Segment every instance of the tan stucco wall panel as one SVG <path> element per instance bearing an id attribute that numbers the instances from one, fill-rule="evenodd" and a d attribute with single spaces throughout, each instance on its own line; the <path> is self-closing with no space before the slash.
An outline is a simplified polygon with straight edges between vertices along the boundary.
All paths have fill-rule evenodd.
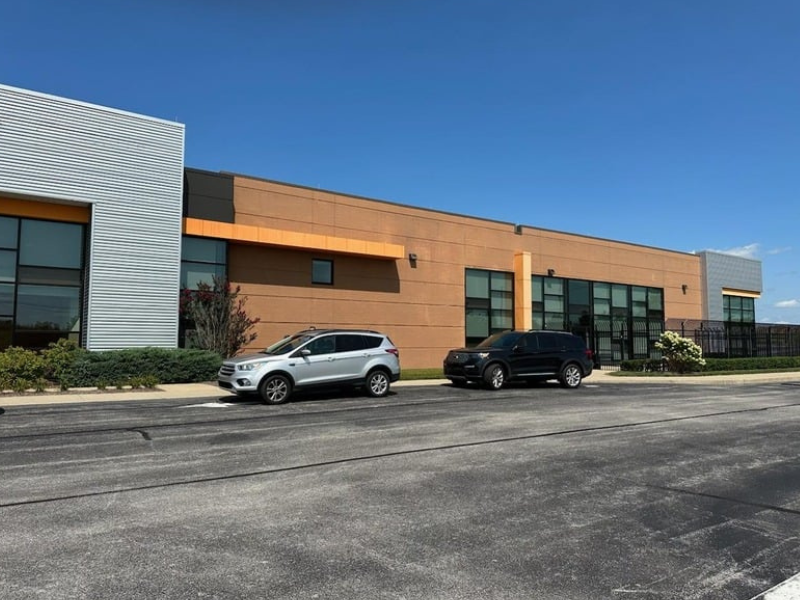
<path id="1" fill-rule="evenodd" d="M 230 279 L 241 284 L 253 314 L 264 319 L 258 328 L 259 338 L 254 347 L 259 347 L 288 332 L 311 325 L 375 328 L 387 332 L 401 349 L 402 365 L 407 368 L 439 366 L 447 349 L 464 345 L 464 269 L 470 267 L 515 273 L 515 254 L 528 253 L 531 274 L 545 275 L 548 269 L 555 269 L 556 276 L 664 288 L 667 317 L 700 318 L 700 261 L 693 255 L 526 227 L 517 235 L 512 224 L 467 217 L 237 176 L 234 181 L 236 222 L 285 231 L 295 242 L 302 233 L 356 240 L 360 243 L 388 243 L 405 247 L 405 256 L 390 261 L 327 253 L 232 245 L 230 251 Z M 334 287 L 310 285 L 311 258 L 334 259 Z M 409 252 L 418 255 L 415 268 L 408 259 Z M 343 250 L 337 245 L 328 248 L 333 252 Z"/>

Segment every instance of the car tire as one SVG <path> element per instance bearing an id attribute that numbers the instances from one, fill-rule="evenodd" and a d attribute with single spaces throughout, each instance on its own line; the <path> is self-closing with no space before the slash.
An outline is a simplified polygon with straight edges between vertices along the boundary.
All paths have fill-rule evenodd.
<path id="1" fill-rule="evenodd" d="M 559 377 L 559 382 L 562 387 L 572 389 L 578 388 L 581 384 L 582 378 L 582 372 L 579 366 L 574 363 L 569 363 L 563 367 L 561 374 Z"/>
<path id="2" fill-rule="evenodd" d="M 506 381 L 506 375 L 505 370 L 502 365 L 496 363 L 488 366 L 484 372 L 483 377 L 484 382 L 491 390 L 496 391 L 501 389 L 504 385 Z"/>
<path id="3" fill-rule="evenodd" d="M 378 369 L 369 373 L 366 379 L 365 385 L 367 394 L 372 397 L 384 397 L 389 393 L 390 383 L 389 375 L 385 371 Z"/>
<path id="4" fill-rule="evenodd" d="M 277 374 L 265 378 L 259 386 L 259 393 L 262 399 L 265 404 L 274 405 L 282 404 L 288 401 L 292 391 L 292 383 L 286 376 Z"/>

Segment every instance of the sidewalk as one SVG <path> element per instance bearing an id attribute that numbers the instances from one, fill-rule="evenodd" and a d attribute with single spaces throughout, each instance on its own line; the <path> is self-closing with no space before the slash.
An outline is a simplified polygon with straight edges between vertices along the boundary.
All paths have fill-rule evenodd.
<path id="1" fill-rule="evenodd" d="M 232 398 L 232 394 L 219 388 L 215 382 L 184 384 L 161 384 L 154 389 L 124 390 L 111 389 L 102 391 L 91 388 L 76 389 L 65 392 L 54 390 L 37 393 L 16 394 L 9 392 L 0 392 L 0 408 L 22 406 L 128 401 L 187 399 L 195 400 L 202 399 L 214 400 Z M 733 385 L 753 383 L 795 382 L 800 386 L 800 372 L 770 373 L 760 373 L 740 375 L 661 377 L 621 377 L 612 375 L 610 371 L 595 370 L 591 376 L 584 380 L 584 385 L 631 384 L 686 385 Z M 399 381 L 392 384 L 392 388 L 419 386 L 449 385 L 449 381 L 445 379 Z"/>

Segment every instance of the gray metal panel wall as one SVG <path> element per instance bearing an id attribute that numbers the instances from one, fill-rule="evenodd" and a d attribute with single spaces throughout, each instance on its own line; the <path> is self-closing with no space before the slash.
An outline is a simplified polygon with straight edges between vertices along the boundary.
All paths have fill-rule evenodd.
<path id="1" fill-rule="evenodd" d="M 705 302 L 703 314 L 703 319 L 720 321 L 724 319 L 722 288 L 726 288 L 759 293 L 762 291 L 762 270 L 760 261 L 709 251 L 698 252 L 701 259 L 702 270 L 705 292 Z"/>
<path id="2" fill-rule="evenodd" d="M 81 203 L 92 205 L 87 320 L 84 325 L 87 348 L 95 350 L 148 346 L 173 347 L 177 346 L 181 234 L 184 137 L 184 125 L 0 85 L 0 193 Z"/>

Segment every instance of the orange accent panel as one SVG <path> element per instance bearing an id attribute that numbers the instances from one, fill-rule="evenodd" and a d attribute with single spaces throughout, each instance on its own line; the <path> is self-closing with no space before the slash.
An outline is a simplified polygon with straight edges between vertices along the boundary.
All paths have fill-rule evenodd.
<path id="1" fill-rule="evenodd" d="M 88 223 L 90 219 L 90 208 L 88 207 L 45 202 L 4 198 L 0 198 L 0 215 L 20 217 L 36 218 L 77 223 Z"/>
<path id="2" fill-rule="evenodd" d="M 367 241 L 363 240 L 275 229 L 246 225 L 225 223 L 189 218 L 185 218 L 183 224 L 183 234 L 214 238 L 251 244 L 308 250 L 313 250 L 391 260 L 397 260 L 405 257 L 405 249 L 403 245 Z"/>

